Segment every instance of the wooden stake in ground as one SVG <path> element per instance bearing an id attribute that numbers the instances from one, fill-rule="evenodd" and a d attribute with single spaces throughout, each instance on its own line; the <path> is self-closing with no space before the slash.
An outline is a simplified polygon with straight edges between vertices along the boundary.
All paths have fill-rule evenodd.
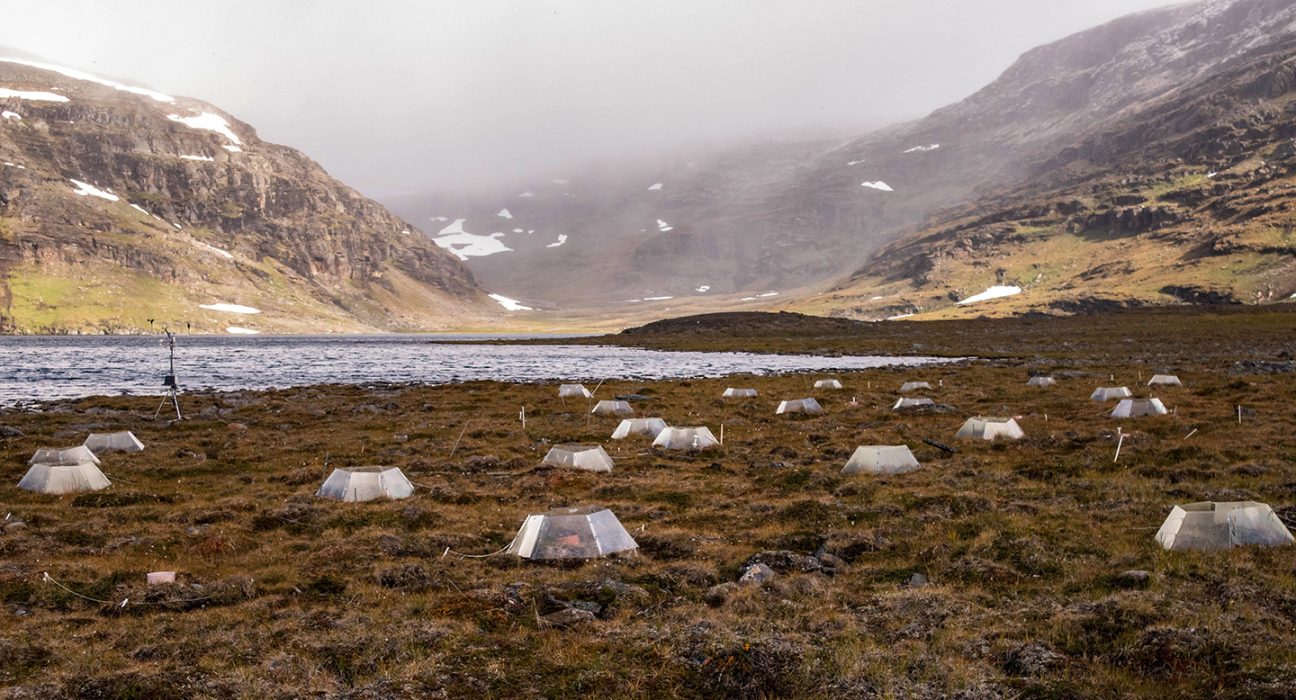
<path id="1" fill-rule="evenodd" d="M 1123 445 L 1124 434 L 1121 432 L 1121 428 L 1118 427 L 1118 443 L 1113 461 L 1114 463 L 1118 461 L 1122 445 Z"/>
<path id="2" fill-rule="evenodd" d="M 450 452 L 450 457 L 453 457 L 457 448 L 471 421 L 466 421 Z"/>

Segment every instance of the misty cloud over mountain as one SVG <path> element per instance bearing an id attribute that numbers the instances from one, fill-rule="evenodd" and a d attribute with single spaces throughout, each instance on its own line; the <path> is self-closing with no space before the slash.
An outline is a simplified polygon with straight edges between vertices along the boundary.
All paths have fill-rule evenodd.
<path id="1" fill-rule="evenodd" d="M 178 4 L 155 0 L 115 3 L 53 0 L 9 14 L 0 29 L 0 44 L 102 74 L 129 78 L 170 93 L 203 96 L 258 126 L 262 137 L 303 149 L 342 179 L 371 195 L 472 188 L 541 175 L 559 176 L 589 161 L 648 156 L 756 139 L 848 135 L 925 113 L 983 86 L 1029 48 L 1127 13 L 1165 4 L 1164 0 L 1038 0 L 783 3 L 675 2 L 629 3 L 559 2 L 404 3 L 400 2 L 206 2 Z"/>

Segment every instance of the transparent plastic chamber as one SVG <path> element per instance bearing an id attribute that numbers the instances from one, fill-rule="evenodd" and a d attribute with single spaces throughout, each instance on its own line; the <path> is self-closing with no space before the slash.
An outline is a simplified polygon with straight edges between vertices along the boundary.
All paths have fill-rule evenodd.
<path id="1" fill-rule="evenodd" d="M 633 415 L 634 411 L 628 402 L 623 400 L 599 400 L 590 413 L 601 415 Z"/>
<path id="2" fill-rule="evenodd" d="M 653 447 L 675 450 L 704 450 L 719 446 L 719 442 L 707 427 L 692 427 L 682 428 L 670 427 L 663 430 L 653 442 Z"/>
<path id="3" fill-rule="evenodd" d="M 1214 551 L 1239 546 L 1272 546 L 1289 545 L 1296 541 L 1288 529 L 1267 504 L 1248 501 L 1236 502 L 1199 502 L 1174 507 L 1155 537 L 1164 549 L 1175 551 Z"/>
<path id="4" fill-rule="evenodd" d="M 109 487 L 111 483 L 95 464 L 89 461 L 76 464 L 53 465 L 40 463 L 32 465 L 18 484 L 19 488 L 33 492 L 57 495 L 95 491 Z"/>
<path id="5" fill-rule="evenodd" d="M 543 514 L 528 516 L 514 539 L 506 551 L 523 559 L 542 560 L 599 558 L 611 554 L 636 550 L 638 545 L 611 511 L 597 505 L 576 508 L 556 509 Z"/>
<path id="6" fill-rule="evenodd" d="M 1001 438 L 1015 440 L 1024 438 L 1024 432 L 1013 418 L 972 417 L 967 420 L 955 435 L 955 439 L 980 439 L 991 441 Z"/>
<path id="7" fill-rule="evenodd" d="M 1169 412 L 1161 400 L 1156 398 L 1148 399 L 1122 399 L 1111 413 L 1111 417 L 1120 418 L 1129 418 L 1154 415 L 1164 415 Z"/>
<path id="8" fill-rule="evenodd" d="M 562 384 L 559 388 L 559 398 L 590 398 L 593 394 L 581 384 Z"/>
<path id="9" fill-rule="evenodd" d="M 121 431 L 110 433 L 91 433 L 84 442 L 83 446 L 96 453 L 109 452 L 139 452 L 144 450 L 144 446 L 131 431 Z"/>
<path id="10" fill-rule="evenodd" d="M 813 398 L 798 399 L 781 401 L 775 412 L 777 415 L 797 413 L 818 414 L 824 413 L 822 406 Z"/>
<path id="11" fill-rule="evenodd" d="M 641 419 L 626 419 L 621 422 L 611 435 L 611 439 L 624 439 L 633 435 L 642 435 L 655 438 L 668 426 L 662 418 L 643 418 Z"/>
<path id="12" fill-rule="evenodd" d="M 78 446 L 67 448 L 39 448 L 28 461 L 29 465 L 40 464 L 54 466 L 71 466 L 83 463 L 91 463 L 97 466 L 101 464 L 100 459 L 88 448 L 84 446 Z"/>
<path id="13" fill-rule="evenodd" d="M 611 472 L 613 467 L 613 460 L 600 445 L 558 445 L 551 448 L 544 458 L 542 463 L 546 466 L 597 472 Z"/>
<path id="14" fill-rule="evenodd" d="M 382 499 L 403 499 L 413 494 L 415 488 L 400 469 L 395 467 L 378 467 L 341 468 L 335 469 L 317 492 L 316 496 L 351 502 L 361 502 Z"/>
<path id="15" fill-rule="evenodd" d="M 842 474 L 867 474 L 886 475 L 907 473 L 919 469 L 920 465 L 907 445 L 891 446 L 874 445 L 858 447 L 843 469 Z"/>

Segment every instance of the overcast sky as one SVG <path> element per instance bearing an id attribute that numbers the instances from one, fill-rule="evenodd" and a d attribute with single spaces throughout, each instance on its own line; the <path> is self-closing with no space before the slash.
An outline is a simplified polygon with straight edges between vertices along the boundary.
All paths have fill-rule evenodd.
<path id="1" fill-rule="evenodd" d="M 1166 0 L 523 0 L 327 0 L 42 0 L 35 2 L 8 1 L 0 21 L 0 45 L 42 55 L 51 61 L 138 81 L 163 91 L 206 99 L 256 127 L 262 138 L 300 148 L 348 183 L 373 196 L 513 181 L 523 176 L 560 176 L 583 161 L 648 155 L 688 147 L 827 130 L 851 133 L 919 115 L 965 96 L 994 78 L 1025 50 L 1131 12 L 1168 4 Z"/>

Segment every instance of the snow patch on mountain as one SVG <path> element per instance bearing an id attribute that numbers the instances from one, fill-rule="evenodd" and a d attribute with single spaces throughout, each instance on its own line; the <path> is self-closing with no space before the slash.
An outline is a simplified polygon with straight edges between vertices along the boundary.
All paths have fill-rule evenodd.
<path id="1" fill-rule="evenodd" d="M 529 311 L 533 310 L 532 308 L 521 304 L 516 300 L 497 294 L 492 293 L 487 295 L 501 305 L 504 309 L 511 312 L 520 311 Z"/>
<path id="2" fill-rule="evenodd" d="M 904 151 L 905 154 L 921 152 L 927 152 L 936 150 L 940 148 L 940 144 L 932 144 L 928 145 L 922 145 L 913 147 Z"/>
<path id="3" fill-rule="evenodd" d="M 73 179 L 69 179 L 77 188 L 73 190 L 76 195 L 97 197 L 114 202 L 119 201 L 120 197 L 108 191 L 100 189 L 88 183 Z"/>
<path id="4" fill-rule="evenodd" d="M 184 117 L 177 114 L 171 114 L 166 118 L 185 125 L 193 129 L 212 131 L 222 135 L 235 146 L 241 145 L 241 139 L 231 130 L 227 121 L 219 115 L 208 112 L 204 112 L 196 116 Z"/>
<path id="5" fill-rule="evenodd" d="M 466 260 L 470 257 L 483 257 L 503 252 L 509 252 L 513 251 L 500 240 L 505 234 L 498 232 L 487 235 L 472 234 L 464 229 L 466 219 L 460 218 L 455 220 L 449 225 L 442 229 L 432 241 L 437 245 L 451 252 L 461 260 Z"/>
<path id="6" fill-rule="evenodd" d="M 34 101 L 69 102 L 69 99 L 65 96 L 53 93 L 40 91 L 22 91 L 5 88 L 0 88 L 0 99 L 7 98 L 13 98 Z"/>
<path id="7" fill-rule="evenodd" d="M 242 327 L 231 326 L 226 328 L 226 333 L 234 335 L 256 335 L 260 333 L 259 331 Z"/>
<path id="8" fill-rule="evenodd" d="M 958 305 L 966 305 L 998 298 L 1016 295 L 1022 293 L 1022 288 L 1015 286 L 1009 286 L 995 285 L 980 293 L 957 302 Z"/>
<path id="9" fill-rule="evenodd" d="M 176 102 L 173 97 L 150 89 L 128 85 L 72 68 L 15 58 L 0 57 L 0 62 L 12 63 L 54 72 L 73 79 L 90 82 L 123 91 L 147 97 L 159 102 L 170 103 Z M 65 98 L 59 101 L 67 101 Z"/>
<path id="10" fill-rule="evenodd" d="M 502 208 L 497 214 L 498 217 L 506 219 L 512 219 L 513 217 L 510 211 L 506 208 Z"/>
<path id="11" fill-rule="evenodd" d="M 868 181 L 860 183 L 862 187 L 869 188 L 885 192 L 894 192 L 893 188 L 883 181 L 879 181 L 868 182 Z"/>
<path id="12" fill-rule="evenodd" d="M 559 234 L 558 239 L 556 242 L 546 245 L 546 248 L 554 248 L 562 246 L 566 242 L 569 237 L 565 234 Z"/>
<path id="13" fill-rule="evenodd" d="M 22 119 L 21 115 L 11 111 L 4 111 L 0 113 L 0 118 L 7 120 L 20 120 Z"/>
<path id="14" fill-rule="evenodd" d="M 663 187 L 663 183 L 658 182 L 646 188 L 650 191 L 660 191 Z"/>
<path id="15" fill-rule="evenodd" d="M 192 161 L 213 162 L 215 160 L 213 157 L 198 155 L 180 155 L 179 158 Z"/>
<path id="16" fill-rule="evenodd" d="M 214 311 L 244 315 L 251 315 L 260 314 L 261 310 L 248 306 L 223 302 L 209 304 L 199 304 L 200 308 Z"/>
<path id="17" fill-rule="evenodd" d="M 657 219 L 658 230 L 662 232 L 668 232 L 674 229 L 669 225 L 666 221 L 661 219 Z"/>
<path id="18" fill-rule="evenodd" d="M 229 252 L 201 241 L 194 240 L 193 242 L 196 247 L 222 257 L 226 259 L 233 260 L 234 256 Z M 211 307 L 202 307 L 206 309 Z"/>

